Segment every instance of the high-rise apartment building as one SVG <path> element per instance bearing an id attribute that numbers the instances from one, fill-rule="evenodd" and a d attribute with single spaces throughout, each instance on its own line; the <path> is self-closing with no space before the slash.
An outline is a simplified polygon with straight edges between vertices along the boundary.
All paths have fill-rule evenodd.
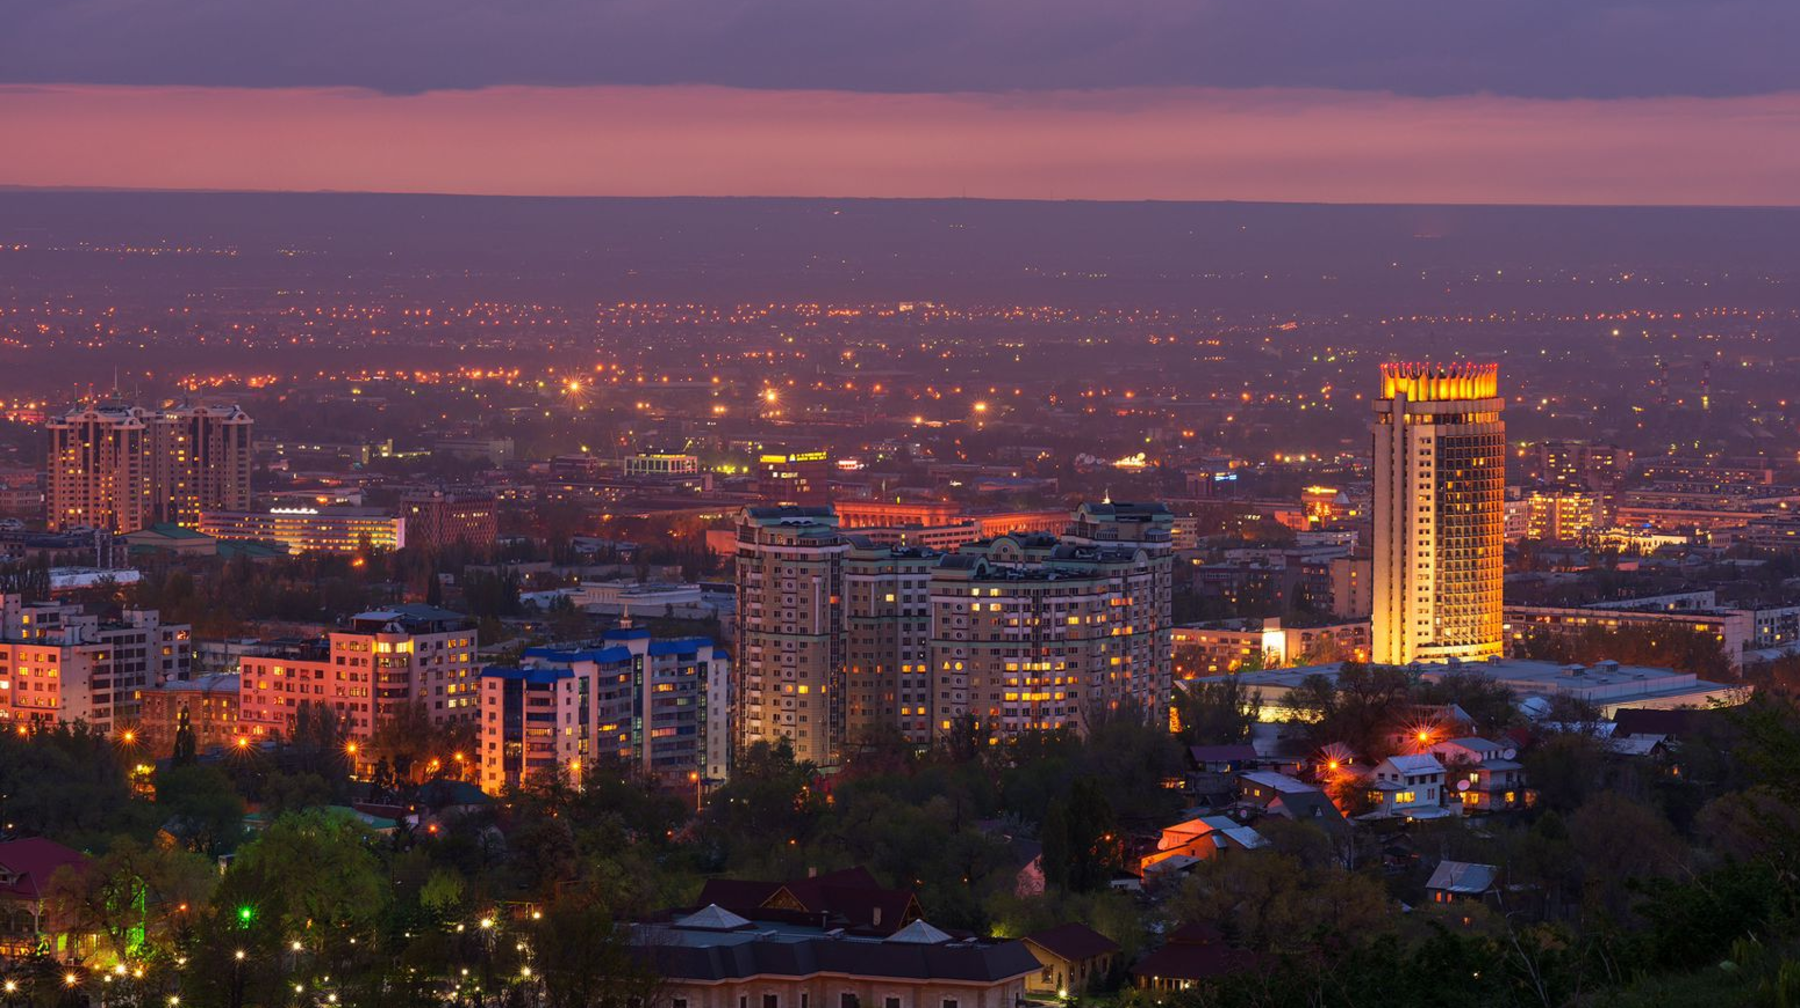
<path id="1" fill-rule="evenodd" d="M 597 647 L 527 649 L 518 667 L 489 666 L 481 672 L 480 783 L 493 793 L 557 765 L 578 785 L 585 769 L 601 759 L 629 766 L 668 786 L 683 787 L 704 780 L 721 783 L 728 775 L 729 661 L 709 640 L 698 638 L 654 640 L 646 629 L 623 628 L 607 633 Z"/>
<path id="2" fill-rule="evenodd" d="M 1374 405 L 1374 602 L 1372 618 L 1372 660 L 1390 664 L 1483 658 L 1501 653 L 1506 441 L 1496 364 L 1387 364 L 1382 365 L 1382 390 Z"/>
<path id="3" fill-rule="evenodd" d="M 340 731 L 351 740 L 367 740 L 380 722 L 398 715 L 407 705 L 421 705 L 432 722 L 475 721 L 479 713 L 477 643 L 474 622 L 465 615 L 426 605 L 408 604 L 354 615 L 345 629 L 328 633 L 327 638 L 273 654 L 241 656 L 238 719 L 250 735 L 291 738 L 303 708 L 328 709 L 335 713 Z"/>
<path id="4" fill-rule="evenodd" d="M 972 718 L 987 731 L 1002 736 L 1043 729 L 1085 729 L 1095 718 L 1129 705 L 1144 711 L 1160 711 L 1172 689 L 1172 516 L 1163 505 L 1083 504 L 1064 538 L 1040 534 L 1008 536 L 962 548 L 935 567 L 931 583 L 935 729 L 950 732 L 959 718 Z"/>
<path id="5" fill-rule="evenodd" d="M 971 716 L 999 736 L 1042 727 L 1084 728 L 1099 711 L 1130 705 L 1158 711 L 1171 689 L 1172 516 L 1164 506 L 1108 503 L 1084 505 L 1073 517 L 1067 537 L 1024 532 L 964 545 L 949 555 L 920 547 L 882 545 L 840 530 L 830 508 L 776 507 L 746 509 L 737 528 L 738 653 L 733 697 L 738 745 L 787 737 L 800 757 L 831 765 L 858 743 L 899 737 L 922 745 L 950 731 L 957 720 Z"/>
<path id="6" fill-rule="evenodd" d="M 158 523 L 195 524 L 202 509 L 243 509 L 249 507 L 253 421 L 236 406 L 203 406 L 156 410 L 113 404 L 99 404 L 69 412 L 46 425 L 50 437 L 46 502 L 48 523 L 53 530 L 87 526 L 125 534 Z"/>
<path id="7" fill-rule="evenodd" d="M 860 535 L 846 536 L 850 546 L 843 563 L 845 663 L 845 737 L 850 744 L 897 734 L 917 744 L 932 739 L 930 654 L 931 632 L 930 582 L 941 553 L 926 548 L 878 544 Z"/>
<path id="8" fill-rule="evenodd" d="M 836 517 L 829 507 L 747 507 L 739 519 L 736 557 L 738 657 L 734 667 L 733 722 L 740 748 L 759 740 L 791 739 L 797 759 L 827 764 L 836 763 L 845 730 L 842 693 L 845 668 L 842 610 L 844 557 L 851 547 L 837 529 Z"/>

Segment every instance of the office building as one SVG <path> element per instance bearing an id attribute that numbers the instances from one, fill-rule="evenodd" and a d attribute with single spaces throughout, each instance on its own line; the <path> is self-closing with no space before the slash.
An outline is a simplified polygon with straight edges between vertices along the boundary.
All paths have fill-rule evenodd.
<path id="1" fill-rule="evenodd" d="M 698 457 L 690 454 L 672 453 L 638 453 L 624 459 L 622 468 L 626 477 L 651 476 L 692 475 L 700 472 L 700 463 Z"/>
<path id="2" fill-rule="evenodd" d="M 825 504 L 829 498 L 832 469 L 828 453 L 823 450 L 765 452 L 759 456 L 756 470 L 758 491 L 765 497 L 782 504 L 813 505 Z"/>
<path id="3" fill-rule="evenodd" d="M 518 666 L 491 666 L 481 671 L 479 765 L 481 786 L 494 794 L 557 766 L 579 787 L 584 772 L 600 761 L 630 768 L 664 785 L 683 788 L 722 783 L 728 776 L 729 663 L 723 652 L 703 638 L 657 640 L 641 628 L 620 628 L 591 647 L 526 649 Z"/>
<path id="4" fill-rule="evenodd" d="M 19 595 L 0 595 L 0 719 L 18 725 L 84 721 L 104 732 L 127 731 L 139 720 L 142 694 L 162 684 L 188 678 L 192 668 L 191 628 L 186 625 L 164 624 L 155 610 L 125 610 L 120 620 L 108 622 L 76 605 L 51 602 L 26 603 Z"/>
<path id="5" fill-rule="evenodd" d="M 498 502 L 490 492 L 440 491 L 405 494 L 400 503 L 401 517 L 404 521 L 404 542 L 411 547 L 438 550 L 460 545 L 479 552 L 492 548 L 498 536 Z"/>
<path id="6" fill-rule="evenodd" d="M 1506 442 L 1496 364 L 1401 364 L 1383 364 L 1381 393 L 1375 404 L 1372 659 L 1387 664 L 1483 658 L 1501 653 L 1505 470 Z"/>
<path id="7" fill-rule="evenodd" d="M 160 522 L 192 525 L 204 509 L 239 509 L 249 507 L 252 420 L 235 406 L 206 406 L 156 410 L 113 404 L 98 404 L 69 412 L 46 425 L 50 438 L 46 500 L 48 522 L 52 529 L 92 527 L 123 534 Z"/>
<path id="8" fill-rule="evenodd" d="M 1172 634 L 1177 660 L 1184 665 L 1178 672 L 1185 679 L 1247 670 L 1335 660 L 1367 661 L 1369 646 L 1369 624 L 1365 621 L 1311 625 L 1285 625 L 1279 618 L 1222 620 L 1175 627 Z"/>
<path id="9" fill-rule="evenodd" d="M 321 552 L 350 554 L 367 549 L 392 550 L 407 545 L 406 520 L 378 508 L 350 507 L 277 507 L 262 511 L 205 511 L 200 516 L 197 530 L 216 539 L 278 543 L 294 553 Z"/>
<path id="10" fill-rule="evenodd" d="M 249 737 L 291 738 L 303 708 L 328 709 L 336 716 L 341 733 L 353 740 L 367 740 L 380 722 L 395 717 L 410 705 L 419 705 L 433 723 L 476 720 L 479 713 L 477 643 L 473 620 L 465 615 L 426 605 L 408 604 L 356 614 L 344 629 L 331 632 L 324 639 L 301 642 L 266 653 L 239 656 L 240 684 L 239 719 Z"/>

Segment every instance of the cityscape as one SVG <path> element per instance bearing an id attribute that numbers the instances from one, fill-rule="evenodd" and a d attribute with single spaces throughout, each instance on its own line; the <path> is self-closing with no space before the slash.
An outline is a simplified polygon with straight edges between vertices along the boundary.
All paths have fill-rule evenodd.
<path id="1" fill-rule="evenodd" d="M 1667 0 L 1596 0 L 1606 17 L 1544 11 L 1556 43 L 1500 14 L 1296 3 L 1294 25 L 1223 6 L 1133 0 L 1105 13 L 981 0 L 884 14 L 806 3 L 500 11 L 483 0 L 220 10 L 162 0 L 102 17 L 29 2 L 1 17 L 0 133 L 24 141 L 0 185 L 0 1008 L 1215 1008 L 1788 1006 L 1800 998 L 1800 581 L 1800 157 L 1784 125 L 1800 85 L 1778 45 L 1790 13 L 1750 0 L 1695 39 Z M 1427 66 L 1405 47 L 1460 39 Z"/>

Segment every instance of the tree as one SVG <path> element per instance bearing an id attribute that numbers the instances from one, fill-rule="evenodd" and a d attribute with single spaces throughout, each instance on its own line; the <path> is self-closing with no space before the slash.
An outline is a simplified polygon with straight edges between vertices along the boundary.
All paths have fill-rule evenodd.
<path id="1" fill-rule="evenodd" d="M 116 837 L 107 851 L 78 869 L 63 867 L 50 879 L 49 900 L 80 931 L 101 935 L 109 951 L 119 960 L 143 956 L 146 946 L 168 940 L 189 909 L 203 905 L 217 885 L 217 873 L 205 858 L 182 850 L 146 846 L 126 836 Z"/>
<path id="2" fill-rule="evenodd" d="M 195 735 L 192 728 L 188 706 L 184 703 L 178 712 L 177 725 L 171 762 L 174 767 L 192 766 L 197 760 L 196 743 Z"/>
<path id="3" fill-rule="evenodd" d="M 220 911 L 228 916 L 240 915 L 247 906 L 253 919 L 262 919 L 281 938 L 312 930 L 326 943 L 345 941 L 363 934 L 379 918 L 388 897 L 389 886 L 373 843 L 373 835 L 356 819 L 322 810 L 310 810 L 280 816 L 257 838 L 243 847 L 228 870 L 215 901 Z"/>
<path id="4" fill-rule="evenodd" d="M 1099 778 L 1083 776 L 1074 782 L 1066 798 L 1052 803 L 1044 821 L 1040 837 L 1043 847 L 1043 865 L 1047 881 L 1078 893 L 1108 886 L 1121 862 L 1123 847 L 1105 785 Z"/>
<path id="5" fill-rule="evenodd" d="M 216 856 L 232 851 L 243 832 L 244 803 L 227 776 L 214 766 L 170 767 L 159 773 L 156 780 L 157 809 L 166 817 L 162 827 L 186 849 L 209 856 Z"/>
<path id="6" fill-rule="evenodd" d="M 435 722 L 423 702 L 411 702 L 398 708 L 389 716 L 376 722 L 363 754 L 387 761 L 395 780 L 414 783 L 453 773 L 460 775 L 460 768 L 468 763 L 467 759 L 457 760 L 459 754 L 466 757 L 476 750 L 475 726 L 467 722 Z"/>
<path id="7" fill-rule="evenodd" d="M 1249 739 L 1261 705 L 1259 695 L 1244 688 L 1240 680 L 1229 676 L 1220 682 L 1208 683 L 1195 682 L 1179 685 L 1176 689 L 1173 708 L 1175 726 L 1183 743 L 1191 745 L 1218 745 L 1240 743 Z"/>
<path id="8" fill-rule="evenodd" d="M 82 848 L 89 837 L 101 837 L 93 846 L 104 845 L 106 836 L 131 826 L 143 806 L 134 800 L 119 748 L 104 734 L 83 723 L 44 726 L 23 735 L 10 730 L 0 733 L 0 801 L 11 832 L 50 836 Z"/>
<path id="9" fill-rule="evenodd" d="M 1686 860 L 1686 849 L 1668 821 L 1653 808 L 1612 791 L 1598 791 L 1569 818 L 1569 840 L 1583 871 L 1589 900 L 1604 908 L 1614 920 L 1624 920 L 1631 901 L 1626 883 L 1668 876 L 1676 872 Z"/>
<path id="10" fill-rule="evenodd" d="M 631 1008 L 653 1004 L 661 982 L 655 959 L 658 950 L 651 946 L 643 957 L 631 947 L 630 929 L 619 926 L 608 907 L 591 892 L 567 896 L 550 904 L 530 930 L 534 969 L 546 1008 Z"/>
<path id="11" fill-rule="evenodd" d="M 1509 726 L 1519 719 L 1513 691 L 1501 682 L 1480 672 L 1466 669 L 1456 669 L 1444 674 L 1434 682 L 1421 682 L 1416 691 L 1416 699 L 1424 704 L 1458 706 L 1473 719 L 1478 731 L 1491 734 Z"/>
<path id="12" fill-rule="evenodd" d="M 1389 902 L 1379 881 L 1327 864 L 1308 868 L 1299 856 L 1266 848 L 1213 858 L 1196 865 L 1173 906 L 1178 920 L 1215 922 L 1242 944 L 1255 949 L 1303 951 L 1350 941 L 1360 942 L 1379 932 L 1388 920 Z"/>

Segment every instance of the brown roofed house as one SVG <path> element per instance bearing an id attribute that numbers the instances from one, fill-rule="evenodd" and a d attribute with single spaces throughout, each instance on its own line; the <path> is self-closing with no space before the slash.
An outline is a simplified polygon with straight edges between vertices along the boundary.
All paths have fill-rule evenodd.
<path id="1" fill-rule="evenodd" d="M 1191 923 L 1178 929 L 1169 935 L 1164 945 L 1143 958 L 1130 970 L 1139 989 L 1166 991 L 1180 991 L 1257 967 L 1262 960 L 1255 952 L 1226 945 L 1218 929 L 1203 923 Z"/>
<path id="2" fill-rule="evenodd" d="M 1042 993 L 1061 997 L 1090 990 L 1103 983 L 1111 971 L 1120 951 L 1119 944 L 1085 924 L 1069 923 L 1024 936 L 1022 940 L 1043 967 L 1041 971 L 1026 978 L 1027 993 Z"/>
<path id="3" fill-rule="evenodd" d="M 727 879 L 708 879 L 697 901 L 700 906 L 715 905 L 745 918 L 823 925 L 861 934 L 890 935 L 924 915 L 912 890 L 883 888 L 867 870 L 859 866 L 787 882 L 773 882 Z"/>

